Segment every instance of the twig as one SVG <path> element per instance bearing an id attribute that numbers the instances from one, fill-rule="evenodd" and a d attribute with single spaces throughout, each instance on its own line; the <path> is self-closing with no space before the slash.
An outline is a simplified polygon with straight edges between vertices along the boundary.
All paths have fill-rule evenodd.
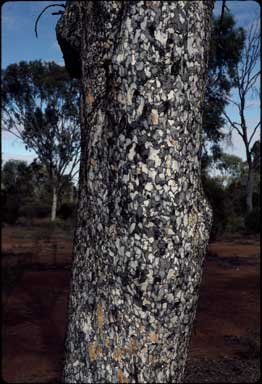
<path id="1" fill-rule="evenodd" d="M 41 11 L 41 12 L 37 18 L 35 24 L 34 28 L 35 32 L 36 38 L 38 38 L 37 27 L 39 20 L 44 12 L 49 8 L 52 7 L 57 7 L 55 6 L 62 7 L 65 9 L 65 5 L 63 4 L 52 4 L 47 6 Z"/>

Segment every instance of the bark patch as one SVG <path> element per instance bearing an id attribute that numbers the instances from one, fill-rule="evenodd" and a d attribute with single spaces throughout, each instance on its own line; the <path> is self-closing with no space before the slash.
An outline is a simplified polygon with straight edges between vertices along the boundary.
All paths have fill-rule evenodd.
<path id="1" fill-rule="evenodd" d="M 157 343 L 159 339 L 158 333 L 157 335 L 155 332 L 150 332 L 149 334 L 149 338 L 152 343 Z"/>
<path id="2" fill-rule="evenodd" d="M 121 370 L 118 370 L 117 373 L 117 379 L 119 383 L 128 383 L 128 379 L 127 378 Z"/>
<path id="3" fill-rule="evenodd" d="M 136 355 L 137 349 L 138 349 L 136 340 L 133 338 L 132 338 L 129 343 L 128 346 L 127 350 L 129 353 L 134 355 L 135 353 Z"/>
<path id="4" fill-rule="evenodd" d="M 117 361 L 120 361 L 122 359 L 123 355 L 122 350 L 118 348 L 119 349 L 116 349 L 113 353 L 112 358 Z"/>
<path id="5" fill-rule="evenodd" d="M 90 344 L 88 350 L 89 357 L 90 361 L 93 361 L 97 359 L 97 357 L 101 355 L 102 354 L 102 350 L 101 347 L 100 347 L 95 343 L 97 342 L 94 342 Z"/>
<path id="6" fill-rule="evenodd" d="M 157 125 L 159 120 L 157 111 L 153 111 L 150 116 L 152 125 Z"/>
<path id="7" fill-rule="evenodd" d="M 90 90 L 88 90 L 86 98 L 88 106 L 89 104 L 91 107 L 94 102 L 94 98 Z"/>
<path id="8" fill-rule="evenodd" d="M 97 324 L 99 329 L 101 330 L 103 328 L 104 322 L 104 318 L 103 309 L 100 303 L 99 305 L 98 303 L 96 312 L 97 318 Z"/>
<path id="9" fill-rule="evenodd" d="M 173 147 L 174 146 L 177 144 L 177 141 L 173 139 L 170 139 L 170 143 Z"/>
<path id="10" fill-rule="evenodd" d="M 151 8 L 158 8 L 160 5 L 160 1 L 146 1 L 146 7 Z"/>
<path id="11" fill-rule="evenodd" d="M 108 336 L 105 336 L 104 343 L 107 348 L 109 348 L 110 344 L 110 341 Z"/>

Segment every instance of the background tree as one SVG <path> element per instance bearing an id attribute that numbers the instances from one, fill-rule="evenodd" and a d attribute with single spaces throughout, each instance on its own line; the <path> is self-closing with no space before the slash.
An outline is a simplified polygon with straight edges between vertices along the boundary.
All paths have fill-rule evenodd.
<path id="1" fill-rule="evenodd" d="M 225 123 L 223 112 L 228 102 L 224 95 L 229 96 L 230 91 L 235 84 L 236 69 L 237 65 L 240 60 L 244 42 L 245 34 L 243 28 L 236 27 L 235 21 L 232 15 L 226 9 L 223 17 L 213 17 L 212 29 L 210 43 L 210 51 L 208 67 L 208 78 L 205 96 L 205 102 L 203 106 L 203 124 L 204 142 L 202 160 L 202 168 L 208 167 L 208 148 L 215 161 L 221 153 L 221 144 L 226 135 L 223 131 Z"/>
<path id="2" fill-rule="evenodd" d="M 30 224 L 33 218 L 46 218 L 49 214 L 52 201 L 52 192 L 49 181 L 49 177 L 45 166 L 35 159 L 29 166 L 26 162 L 19 160 L 8 160 L 2 167 L 1 189 L 2 197 L 2 204 L 3 222 L 11 224 Z M 75 210 L 76 196 L 76 186 L 66 174 L 63 178 L 63 188 L 60 197 L 61 204 L 58 208 L 58 217 L 64 219 L 72 218 Z"/>
<path id="3" fill-rule="evenodd" d="M 29 194 L 32 193 L 32 184 L 29 183 L 31 178 L 30 177 L 30 171 L 25 161 L 17 160 L 9 160 L 3 165 L 2 174 L 2 183 L 5 190 L 7 194 L 13 194 L 14 192 L 21 196 L 31 195 Z"/>
<path id="4" fill-rule="evenodd" d="M 213 210 L 213 224 L 211 234 L 211 239 L 213 240 L 234 235 L 258 234 L 260 230 L 260 143 L 258 140 L 253 147 L 254 178 L 253 199 L 253 206 L 256 213 L 252 212 L 246 215 L 246 183 L 248 172 L 248 166 L 247 162 L 236 156 L 228 154 L 222 152 L 218 159 L 214 160 L 210 155 L 209 159 L 209 164 L 202 173 L 202 180 L 204 189 Z"/>
<path id="5" fill-rule="evenodd" d="M 81 142 L 80 197 L 77 222 L 66 347 L 66 359 L 63 380 L 67 382 L 182 382 L 183 375 L 202 271 L 202 264 L 209 236 L 211 213 L 201 187 L 199 156 L 207 57 L 212 8 L 212 1 L 146 1 L 142 2 L 91 1 L 87 2 L 68 2 L 64 15 L 57 26 L 58 39 L 68 67 L 73 75 L 81 78 Z"/>
<path id="6" fill-rule="evenodd" d="M 80 136 L 79 119 L 79 89 L 77 80 L 72 81 L 64 68 L 53 62 L 32 61 L 28 63 L 24 62 L 9 65 L 2 73 L 2 96 L 3 128 L 22 140 L 28 148 L 34 150 L 40 161 L 46 168 L 52 192 L 52 198 L 51 221 L 56 220 L 57 202 L 64 184 L 63 177 L 66 173 L 71 180 L 74 176 L 79 159 L 79 140 Z"/>
<path id="7" fill-rule="evenodd" d="M 258 25 L 257 23 L 251 26 L 247 34 L 244 48 L 241 57 L 241 59 L 235 69 L 234 84 L 237 91 L 237 99 L 223 95 L 226 101 L 231 103 L 232 107 L 236 107 L 239 115 L 239 119 L 234 119 L 225 111 L 222 112 L 231 130 L 235 130 L 241 138 L 245 148 L 247 164 L 248 164 L 248 172 L 246 186 L 246 208 L 248 213 L 252 212 L 253 208 L 254 169 L 254 154 L 255 148 L 253 147 L 255 134 L 260 125 L 260 121 L 251 128 L 247 120 L 246 116 L 247 100 L 254 91 L 260 72 L 257 67 L 260 54 L 260 35 Z"/>
<path id="8" fill-rule="evenodd" d="M 226 185 L 230 184 L 233 180 L 238 179 L 242 177 L 244 172 L 244 163 L 242 159 L 237 156 L 222 152 L 221 155 L 214 165 L 216 170 L 220 171 L 222 175 L 223 180 Z"/>
<path id="9" fill-rule="evenodd" d="M 3 216 L 3 221 L 7 222 L 10 224 L 14 224 L 18 217 L 19 213 L 19 209 L 31 199 L 33 194 L 33 184 L 31 181 L 31 173 L 28 167 L 26 162 L 18 160 L 8 160 L 2 167 L 1 177 L 2 204 L 1 204 Z"/>

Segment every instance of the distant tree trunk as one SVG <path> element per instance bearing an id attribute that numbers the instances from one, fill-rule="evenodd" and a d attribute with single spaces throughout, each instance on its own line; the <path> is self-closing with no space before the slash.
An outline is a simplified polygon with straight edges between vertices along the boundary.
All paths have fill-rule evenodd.
<path id="1" fill-rule="evenodd" d="M 233 100 L 225 96 L 225 100 L 230 102 L 232 106 L 236 106 L 240 117 L 240 122 L 233 119 L 224 111 L 223 112 L 230 127 L 236 131 L 243 141 L 245 148 L 248 167 L 248 174 L 246 188 L 246 209 L 247 213 L 251 212 L 253 208 L 254 168 L 252 149 L 252 141 L 255 137 L 257 131 L 261 125 L 260 120 L 252 129 L 251 125 L 247 126 L 246 114 L 247 102 L 249 98 L 255 90 L 258 78 L 260 76 L 261 72 L 257 65 L 259 63 L 260 53 L 260 42 L 261 40 L 259 24 L 258 22 L 253 22 L 246 32 L 245 44 L 241 54 L 241 58 L 237 64 L 235 80 L 235 87 L 237 88 L 238 100 Z M 255 142 L 253 146 L 254 149 Z"/>
<path id="2" fill-rule="evenodd" d="M 244 133 L 244 139 L 243 139 L 245 147 L 248 168 L 248 172 L 246 186 L 246 209 L 247 213 L 248 213 L 252 212 L 253 208 L 253 199 L 254 179 L 254 172 L 252 156 L 252 149 L 249 147 L 247 135 L 247 130 L 245 126 Z M 245 120 L 243 124 L 244 126 L 245 122 Z"/>
<path id="3" fill-rule="evenodd" d="M 52 193 L 52 201 L 51 216 L 51 220 L 53 223 L 56 219 L 57 209 L 57 205 L 58 195 L 56 186 L 53 186 Z"/>
<path id="4" fill-rule="evenodd" d="M 73 184 L 70 188 L 70 195 L 69 200 L 70 198 L 70 203 L 72 203 L 73 204 L 75 200 L 75 195 L 74 186 Z"/>
<path id="5" fill-rule="evenodd" d="M 253 198 L 254 180 L 254 171 L 252 163 L 248 168 L 248 173 L 246 191 L 246 202 L 247 212 L 249 213 L 253 211 Z"/>
<path id="6" fill-rule="evenodd" d="M 63 381 L 69 383 L 165 383 L 182 381 L 193 320 L 195 316 L 204 255 L 206 251 L 211 221 L 211 213 L 201 187 L 199 158 L 201 141 L 202 107 L 206 75 L 207 51 L 213 1 L 124 1 L 90 1 L 69 4 L 57 27 L 58 38 L 69 70 L 74 76 L 80 76 L 78 62 L 81 57 L 82 98 L 81 107 L 82 152 L 80 174 L 80 192 L 69 308 L 69 319 L 66 344 L 66 357 Z M 74 55 L 79 49 L 81 45 L 81 54 L 78 58 Z"/>

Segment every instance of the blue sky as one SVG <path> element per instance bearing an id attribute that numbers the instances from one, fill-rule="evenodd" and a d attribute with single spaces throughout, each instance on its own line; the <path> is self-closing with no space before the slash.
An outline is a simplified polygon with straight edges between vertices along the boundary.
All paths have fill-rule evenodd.
<path id="1" fill-rule="evenodd" d="M 61 7 L 51 7 L 42 15 L 38 23 L 38 38 L 36 38 L 34 30 L 34 24 L 37 17 L 42 10 L 47 6 L 55 3 L 64 5 L 65 1 L 9 1 L 4 3 L 1 10 L 2 30 L 2 68 L 6 68 L 7 65 L 24 60 L 27 61 L 41 59 L 45 61 L 54 61 L 61 65 L 64 65 L 63 57 L 56 39 L 55 28 L 59 16 L 52 15 L 52 12 L 60 11 Z M 10 134 L 2 131 L 2 157 L 4 161 L 13 158 L 24 160 L 30 162 L 35 156 L 33 151 L 26 150 L 23 143 Z"/>
<path id="2" fill-rule="evenodd" d="M 42 10 L 48 5 L 56 3 L 64 5 L 65 1 L 8 1 L 3 4 L 1 9 L 2 31 L 2 68 L 6 68 L 7 65 L 24 60 L 26 61 L 40 59 L 47 61 L 53 60 L 62 65 L 64 64 L 63 57 L 56 40 L 55 30 L 55 26 L 59 16 L 50 15 L 52 12 L 59 11 L 62 7 L 53 7 L 48 9 L 42 16 L 38 24 L 38 39 L 36 39 L 34 32 L 34 24 L 37 17 Z M 238 26 L 247 27 L 255 20 L 259 18 L 260 12 L 260 6 L 254 1 L 238 1 L 227 1 L 227 5 L 234 16 Z M 26 151 L 22 143 L 17 139 L 7 133 L 2 133 L 2 157 L 4 161 L 13 158 L 30 161 L 35 157 L 33 152 Z M 250 107 L 247 112 L 247 116 L 250 126 L 259 120 L 260 112 L 259 99 L 258 95 L 254 98 L 249 100 Z M 239 136 L 234 133 L 232 139 L 233 146 L 224 146 L 225 151 L 245 158 L 243 145 Z M 216 1 L 214 9 L 215 16 L 221 14 L 222 1 Z M 236 113 L 230 106 L 227 111 L 232 116 L 237 117 Z M 256 136 L 259 139 L 259 130 Z"/>
<path id="3" fill-rule="evenodd" d="M 247 29 L 255 21 L 260 19 L 260 6 L 254 1 L 238 1 L 234 0 L 232 1 L 226 1 L 226 4 L 235 19 L 237 26 Z M 253 129 L 260 120 L 260 110 L 261 106 L 258 92 L 255 96 L 250 94 L 245 112 L 249 132 L 252 133 Z M 233 130 L 232 139 L 232 144 L 228 145 L 224 142 L 224 151 L 246 159 L 244 147 L 241 137 Z M 227 114 L 235 121 L 240 122 L 238 111 L 236 107 L 228 106 L 226 109 Z M 213 13 L 217 16 L 221 14 L 222 1 L 216 1 Z M 260 138 L 260 129 L 258 129 L 251 143 L 253 143 Z M 232 98 L 237 100 L 237 91 L 232 91 Z M 259 77 L 256 84 L 259 92 L 260 90 L 260 79 Z M 256 72 L 260 70 L 260 63 L 257 63 Z M 229 132 L 226 128 L 224 132 Z"/>

